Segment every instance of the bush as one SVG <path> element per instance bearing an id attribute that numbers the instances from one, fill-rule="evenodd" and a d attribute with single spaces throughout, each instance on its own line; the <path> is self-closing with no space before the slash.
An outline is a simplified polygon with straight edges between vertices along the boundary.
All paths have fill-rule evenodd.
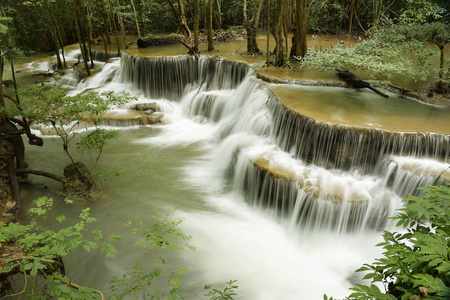
<path id="1" fill-rule="evenodd" d="M 404 208 L 392 219 L 397 221 L 397 226 L 404 229 L 400 232 L 383 231 L 384 242 L 377 244 L 385 249 L 383 257 L 370 264 L 366 264 L 357 271 L 368 271 L 363 279 L 372 279 L 372 286 L 358 284 L 348 299 L 420 299 L 424 298 L 431 299 L 450 299 L 450 205 L 450 184 L 439 186 L 428 186 L 420 189 L 426 192 L 423 196 L 411 196 L 403 200 L 405 204 Z M 385 290 L 384 294 L 374 283 L 383 283 Z"/>
<path id="2" fill-rule="evenodd" d="M 344 23 L 347 15 L 346 12 L 346 8 L 340 4 L 331 2 L 327 0 L 328 1 L 309 1 L 307 11 L 308 16 L 307 21 L 307 28 L 308 32 L 327 33 L 335 33 L 339 31 L 342 23 Z"/>

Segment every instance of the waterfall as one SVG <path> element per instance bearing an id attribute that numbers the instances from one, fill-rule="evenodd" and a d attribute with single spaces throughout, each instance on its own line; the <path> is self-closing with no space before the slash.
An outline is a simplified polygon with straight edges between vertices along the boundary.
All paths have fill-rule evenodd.
<path id="1" fill-rule="evenodd" d="M 274 124 L 273 133 L 279 146 L 286 151 L 294 153 L 297 158 L 328 168 L 337 168 L 346 170 L 354 168 L 361 168 L 366 172 L 370 172 L 382 159 L 386 155 L 400 155 L 418 157 L 426 157 L 434 159 L 445 160 L 450 156 L 450 136 L 436 133 L 404 133 L 362 128 L 351 128 L 334 124 L 321 123 L 284 107 L 282 103 L 274 99 L 270 101 L 269 106 L 274 116 Z"/>
<path id="2" fill-rule="evenodd" d="M 133 84 L 133 88 L 141 90 L 146 96 L 155 99 L 163 98 L 173 100 L 179 100 L 184 92 L 185 88 L 201 88 L 209 90 L 226 89 L 231 89 L 236 87 L 242 80 L 249 69 L 245 64 L 236 62 L 204 57 L 183 56 L 177 57 L 164 57 L 146 58 L 130 55 L 125 52 L 122 56 L 122 66 L 121 70 L 122 82 L 129 82 Z"/>
<path id="3" fill-rule="evenodd" d="M 96 61 L 106 62 L 111 58 L 115 58 L 121 56 L 117 53 L 119 52 L 107 52 L 95 50 L 90 51 L 90 53 L 92 55 L 92 59 Z"/>
<path id="4" fill-rule="evenodd" d="M 217 143 L 218 153 L 211 162 L 228 184 L 223 188 L 244 194 L 248 204 L 258 209 L 273 211 L 274 216 L 288 223 L 290 227 L 306 231 L 321 230 L 339 232 L 357 232 L 382 229 L 386 225 L 387 219 L 400 205 L 400 198 L 415 192 L 416 187 L 433 182 L 428 170 L 419 173 L 410 171 L 423 163 L 423 159 L 442 162 L 436 169 L 444 167 L 445 161 L 450 155 L 450 140 L 448 135 L 433 133 L 404 133 L 331 124 L 317 121 L 287 107 L 271 93 L 269 85 L 256 78 L 254 71 L 245 64 L 209 57 L 198 57 L 188 56 L 144 58 L 124 53 L 120 62 L 120 75 L 116 75 L 114 81 L 129 85 L 146 97 L 154 99 L 166 99 L 179 102 L 180 111 L 171 115 L 168 122 L 177 122 L 177 118 L 187 118 L 197 123 L 212 126 Z M 404 162 L 403 157 L 414 160 L 414 164 Z M 110 74 L 118 74 L 111 70 L 104 70 Z"/>
<path id="5" fill-rule="evenodd" d="M 190 271 L 183 279 L 183 286 L 190 295 L 203 295 L 202 285 L 209 284 L 220 289 L 230 279 L 238 279 L 237 299 L 255 300 L 268 299 L 322 299 L 324 293 L 335 298 L 345 298 L 349 293 L 348 288 L 362 280 L 354 273 L 356 269 L 380 256 L 382 249 L 373 245 L 382 241 L 380 231 L 394 225 L 389 220 L 407 194 L 418 195 L 417 187 L 432 183 L 448 166 L 449 136 L 441 133 L 403 133 L 372 128 L 365 128 L 322 121 L 287 107 L 277 95 L 274 85 L 258 79 L 254 71 L 247 65 L 213 57 L 134 57 L 124 52 L 121 58 L 108 59 L 108 63 L 95 64 L 103 69 L 79 83 L 72 93 L 113 91 L 119 94 L 129 93 L 137 99 L 112 110 L 105 117 L 102 126 L 120 128 L 123 137 L 108 144 L 102 162 L 105 167 L 116 166 L 124 170 L 123 176 L 111 179 L 102 187 L 106 197 L 101 201 L 70 207 L 55 205 L 59 212 L 77 219 L 79 206 L 92 206 L 92 213 L 111 232 L 124 233 L 124 240 L 118 245 L 119 261 L 112 263 L 100 254 L 86 255 L 77 252 L 66 260 L 70 269 L 84 269 L 74 281 L 107 290 L 109 280 L 130 270 L 130 263 L 140 259 L 141 252 L 132 247 L 134 240 L 121 226 L 122 221 L 141 222 L 152 225 L 151 215 L 165 216 L 169 207 L 178 207 L 175 216 L 185 219 L 180 228 L 193 238 L 188 242 L 197 249 L 167 254 L 166 270 L 187 267 Z M 377 99 L 365 107 L 360 91 L 325 87 L 326 93 L 339 95 L 344 104 L 349 94 L 366 111 L 379 104 Z M 45 154 L 36 155 L 30 165 L 47 167 L 49 158 L 57 157 L 59 144 L 48 139 L 44 145 Z M 162 121 L 152 125 L 144 120 L 155 113 Z M 450 181 L 448 171 L 439 178 L 442 183 Z M 338 105 L 331 96 L 331 107 Z M 70 56 L 77 59 L 74 51 Z"/>

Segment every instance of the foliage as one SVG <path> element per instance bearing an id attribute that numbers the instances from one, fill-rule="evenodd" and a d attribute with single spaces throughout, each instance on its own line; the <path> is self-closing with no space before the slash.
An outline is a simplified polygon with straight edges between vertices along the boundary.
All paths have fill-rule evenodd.
<path id="1" fill-rule="evenodd" d="M 371 39 L 361 40 L 359 44 L 355 46 L 347 47 L 344 43 L 340 43 L 323 51 L 317 50 L 310 50 L 307 55 L 302 61 L 303 65 L 307 67 L 317 68 L 323 71 L 333 71 L 336 69 L 358 69 L 370 72 L 370 77 L 390 81 L 394 75 L 399 74 L 419 79 L 425 79 L 428 73 L 416 68 L 410 58 L 394 44 L 390 43 L 385 43 L 384 39 L 375 37 Z"/>
<path id="2" fill-rule="evenodd" d="M 357 271 L 367 272 L 363 279 L 371 279 L 372 283 L 382 283 L 386 290 L 385 294 L 374 284 L 368 286 L 359 284 L 351 290 L 355 291 L 350 295 L 349 299 L 411 299 L 415 297 L 431 299 L 450 299 L 450 222 L 450 184 L 439 186 L 428 186 L 420 189 L 426 192 L 423 196 L 411 196 L 403 200 L 405 204 L 404 208 L 392 219 L 397 221 L 397 227 L 402 227 L 404 231 L 398 232 L 383 231 L 384 242 L 377 244 L 384 249 L 383 257 L 370 264 L 366 264 Z"/>
<path id="3" fill-rule="evenodd" d="M 122 278 L 114 277 L 111 281 L 111 292 L 115 295 L 110 299 L 122 299 L 126 296 L 134 296 L 140 299 L 159 299 L 163 297 L 166 299 L 183 299 L 182 282 L 180 277 L 189 271 L 185 268 L 178 269 L 170 273 L 167 282 L 170 288 L 167 292 L 159 289 L 152 289 L 155 279 L 159 279 L 168 273 L 163 267 L 166 263 L 165 259 L 159 256 L 159 250 L 169 249 L 172 252 L 187 249 L 195 249 L 186 242 L 192 237 L 184 234 L 179 227 L 183 220 L 179 218 L 173 218 L 173 211 L 169 211 L 163 220 L 159 220 L 158 216 L 152 216 L 155 223 L 151 228 L 144 228 L 140 222 L 139 226 L 132 229 L 132 234 L 140 236 L 133 245 L 144 248 L 145 252 L 146 262 L 139 261 L 134 265 L 133 270 L 123 275 Z M 131 222 L 124 223 L 124 227 L 131 227 Z"/>
<path id="4" fill-rule="evenodd" d="M 317 32 L 321 33 L 338 32 L 341 25 L 347 17 L 346 11 L 345 7 L 341 4 L 333 1 L 308 1 L 308 9 L 307 28 L 309 32 Z"/>
<path id="5" fill-rule="evenodd" d="M 49 3 L 53 3 L 52 11 L 59 28 L 63 33 L 62 37 L 69 43 L 73 43 L 73 26 L 72 28 L 73 17 L 70 13 L 69 5 L 72 4 L 68 1 L 57 1 L 52 0 L 38 1 L 22 1 L 6 0 L 1 2 L 7 16 L 13 18 L 9 25 L 13 39 L 13 46 L 22 52 L 28 55 L 34 52 L 54 50 L 54 43 L 52 40 L 52 35 L 55 31 L 55 25 L 51 16 Z"/>
<path id="6" fill-rule="evenodd" d="M 19 115 L 26 118 L 32 122 L 50 125 L 63 142 L 63 149 L 73 163 L 75 163 L 69 151 L 69 147 L 70 143 L 75 136 L 80 133 L 80 123 L 84 122 L 85 126 L 90 125 L 94 128 L 77 143 L 77 149 L 83 152 L 88 152 L 91 160 L 94 172 L 104 147 L 109 140 L 118 137 L 118 131 L 108 131 L 99 127 L 104 116 L 111 106 L 122 104 L 132 99 L 127 93 L 119 96 L 110 91 L 101 93 L 95 92 L 90 92 L 86 94 L 79 94 L 72 96 L 67 95 L 68 89 L 34 85 L 25 89 L 19 90 L 19 94 L 24 98 L 19 111 L 17 107 L 10 107 L 9 115 Z"/>
<path id="7" fill-rule="evenodd" d="M 168 1 L 151 1 L 148 5 L 148 9 L 149 13 L 146 17 L 145 26 L 146 29 L 151 32 L 176 32 L 178 28 L 178 23 L 167 2 Z"/>
<path id="8" fill-rule="evenodd" d="M 232 297 L 237 295 L 235 291 L 238 287 L 239 286 L 234 285 L 236 282 L 236 280 L 231 280 L 225 284 L 228 285 L 225 287 L 223 291 L 221 291 L 217 289 L 211 289 L 211 285 L 207 285 L 206 284 L 205 289 L 210 291 L 204 296 L 212 297 L 210 299 L 211 300 L 230 300 L 235 299 Z"/>
<path id="9" fill-rule="evenodd" d="M 54 296 L 63 297 L 70 299 L 91 299 L 101 293 L 92 289 L 78 286 L 70 281 L 64 274 L 64 266 L 61 259 L 80 247 L 89 252 L 99 247 L 106 252 L 106 257 L 114 257 L 116 251 L 111 243 L 120 239 L 122 236 L 112 235 L 104 238 L 102 231 L 98 229 L 92 230 L 88 228 L 97 220 L 90 216 L 90 208 L 81 209 L 77 223 L 56 230 L 48 229 L 39 225 L 39 219 L 46 218 L 53 212 L 53 198 L 42 197 L 35 201 L 35 206 L 30 211 L 35 218 L 30 225 L 23 225 L 19 223 L 12 222 L 8 224 L 0 222 L 0 251 L 5 251 L 12 247 L 16 249 L 11 259 L 2 262 L 2 267 L 0 271 L 0 275 L 19 273 L 23 274 L 25 286 L 17 295 L 26 294 L 34 299 L 47 299 Z M 37 282 L 38 276 L 44 276 L 46 288 L 39 288 Z M 58 223 L 64 224 L 66 218 L 62 215 L 55 218 Z M 93 236 L 92 240 L 86 239 L 84 235 L 90 231 Z M 66 204 L 71 204 L 71 201 L 66 199 Z"/>
<path id="10" fill-rule="evenodd" d="M 311 50 L 303 62 L 305 66 L 318 68 L 322 70 L 347 69 L 352 69 L 369 70 L 371 78 L 381 78 L 389 82 L 394 75 L 402 75 L 417 79 L 425 80 L 432 74 L 433 70 L 440 67 L 434 65 L 431 58 L 438 53 L 437 49 L 429 47 L 429 42 L 433 41 L 449 43 L 449 38 L 450 30 L 449 26 L 438 22 L 421 25 L 393 25 L 386 29 L 382 29 L 378 31 L 371 37 L 360 41 L 357 45 L 348 47 L 343 42 L 323 51 L 315 50 Z"/>
<path id="11" fill-rule="evenodd" d="M 105 252 L 107 257 L 115 257 L 116 250 L 112 243 L 119 241 L 122 237 L 118 235 L 105 236 L 101 229 L 89 229 L 96 220 L 90 216 L 90 208 L 85 208 L 81 210 L 78 221 L 67 227 L 65 215 L 55 216 L 53 206 L 54 202 L 52 198 L 42 197 L 35 201 L 30 213 L 35 217 L 28 226 L 13 222 L 8 224 L 0 222 L 0 277 L 3 281 L 13 274 L 23 274 L 25 286 L 22 290 L 13 295 L 6 295 L 10 297 L 25 295 L 32 299 L 48 299 L 54 297 L 61 299 L 105 299 L 103 293 L 93 288 L 78 285 L 70 280 L 64 273 L 64 265 L 62 259 L 68 256 L 79 247 L 88 252 L 98 249 Z M 171 272 L 164 269 L 166 262 L 161 252 L 169 251 L 173 252 L 188 249 L 195 249 L 187 243 L 191 237 L 184 234 L 180 228 L 183 219 L 173 217 L 174 209 L 167 213 L 163 219 L 153 216 L 154 224 L 149 228 L 145 228 L 142 223 L 131 230 L 132 234 L 138 237 L 134 246 L 141 247 L 145 250 L 145 261 L 138 261 L 131 270 L 120 277 L 115 277 L 110 281 L 112 295 L 108 299 L 128 299 L 132 297 L 139 299 L 183 299 L 182 281 L 181 276 L 189 271 L 184 267 Z M 236 281 L 232 279 L 222 291 L 213 288 L 207 295 L 210 300 L 231 299 L 235 296 Z M 50 227 L 62 227 L 59 229 L 49 229 L 41 225 L 45 219 L 47 224 L 58 221 Z M 125 222 L 124 227 L 130 228 L 132 222 Z M 166 285 L 168 289 L 157 289 L 161 284 Z M 72 204 L 71 200 L 65 199 L 66 204 Z M 86 238 L 87 233 L 92 239 Z"/>
<path id="12" fill-rule="evenodd" d="M 426 0 L 407 0 L 405 8 L 399 16 L 398 19 L 399 23 L 408 24 L 414 23 L 423 24 L 437 21 L 441 19 L 443 11 L 442 7 L 436 3 L 431 2 Z"/>

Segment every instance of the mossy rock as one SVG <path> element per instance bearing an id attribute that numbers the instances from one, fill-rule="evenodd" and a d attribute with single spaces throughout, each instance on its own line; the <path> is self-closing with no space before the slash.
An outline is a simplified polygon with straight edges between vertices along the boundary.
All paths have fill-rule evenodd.
<path id="1" fill-rule="evenodd" d="M 79 162 L 75 164 L 71 164 L 65 167 L 64 171 L 64 175 L 67 181 L 63 185 L 66 196 L 70 199 L 74 200 L 89 201 L 93 201 L 99 199 L 99 188 L 90 171 L 83 163 Z"/>
<path id="2" fill-rule="evenodd" d="M 139 39 L 137 40 L 137 44 L 139 48 L 144 48 L 153 46 L 164 45 L 168 45 L 177 43 L 178 40 L 176 35 L 170 34 L 168 35 L 153 35 L 143 39 Z"/>

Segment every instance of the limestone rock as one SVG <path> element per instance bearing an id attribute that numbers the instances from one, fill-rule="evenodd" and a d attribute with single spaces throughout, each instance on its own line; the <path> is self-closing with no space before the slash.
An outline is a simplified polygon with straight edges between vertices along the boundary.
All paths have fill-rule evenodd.
<path id="1" fill-rule="evenodd" d="M 140 111 L 144 111 L 151 110 L 155 112 L 160 110 L 158 105 L 154 102 L 149 102 L 151 103 L 144 103 L 136 104 L 136 105 L 132 107 L 132 109 Z"/>
<path id="2" fill-rule="evenodd" d="M 151 114 L 146 116 L 146 118 L 144 117 L 143 119 L 144 125 L 150 125 L 160 123 L 162 118 L 164 117 L 164 114 L 160 112 L 155 112 Z"/>

